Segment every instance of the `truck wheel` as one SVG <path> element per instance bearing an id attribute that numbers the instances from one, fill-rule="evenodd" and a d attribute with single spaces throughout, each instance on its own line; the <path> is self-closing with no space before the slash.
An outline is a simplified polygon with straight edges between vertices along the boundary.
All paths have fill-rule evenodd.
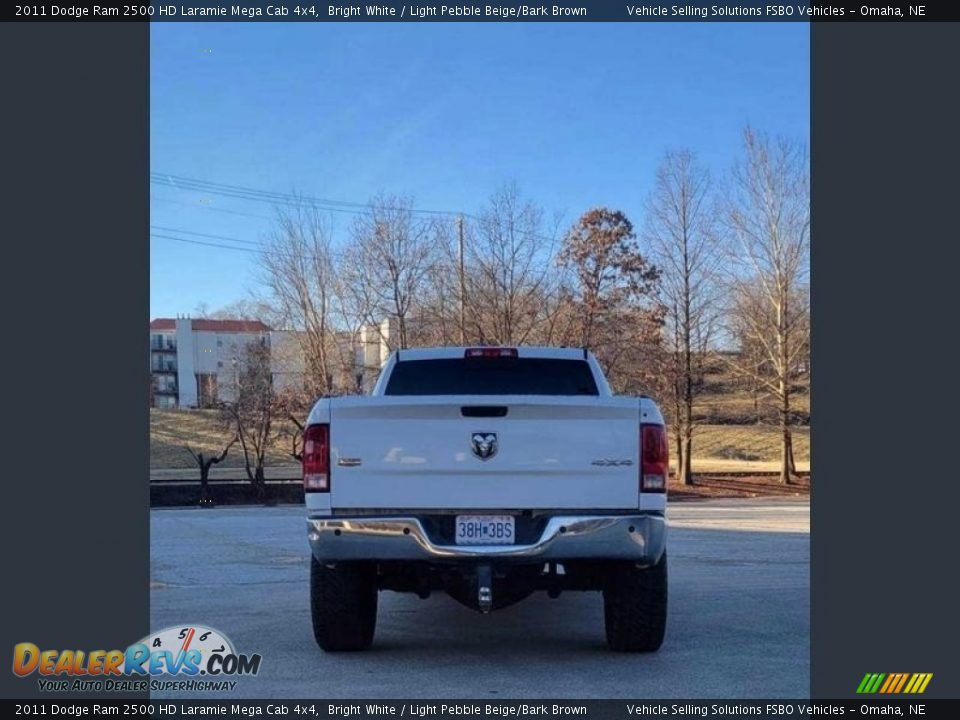
<path id="1" fill-rule="evenodd" d="M 666 623 L 668 590 L 667 573 L 667 557 L 665 551 L 659 562 L 650 568 L 640 568 L 632 564 L 623 565 L 609 574 L 603 593 L 606 637 L 608 645 L 612 650 L 628 652 L 651 652 L 659 649 L 663 641 Z"/>
<path id="2" fill-rule="evenodd" d="M 364 563 L 339 563 L 332 567 L 324 565 L 311 556 L 311 577 L 310 581 L 312 626 L 317 644 L 325 651 L 352 651 L 366 649 L 371 645 L 375 631 L 378 595 L 375 565 Z"/>

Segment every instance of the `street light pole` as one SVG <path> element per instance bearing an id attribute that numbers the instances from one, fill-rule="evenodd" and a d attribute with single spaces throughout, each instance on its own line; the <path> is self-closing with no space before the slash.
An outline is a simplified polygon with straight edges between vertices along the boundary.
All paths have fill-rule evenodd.
<path id="1" fill-rule="evenodd" d="M 464 257 L 464 227 L 463 216 L 462 214 L 457 217 L 458 235 L 459 265 L 459 328 L 460 342 L 461 346 L 466 345 L 465 336 L 465 280 Z"/>

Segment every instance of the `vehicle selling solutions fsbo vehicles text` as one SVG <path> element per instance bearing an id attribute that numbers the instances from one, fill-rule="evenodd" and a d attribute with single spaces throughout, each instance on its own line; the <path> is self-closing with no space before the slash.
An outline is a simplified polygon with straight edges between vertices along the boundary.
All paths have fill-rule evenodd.
<path id="1" fill-rule="evenodd" d="M 763 17 L 783 19 L 793 17 L 842 17 L 847 13 L 844 7 L 779 4 L 753 7 L 749 6 L 725 5 L 700 6 L 688 5 L 627 5 L 627 15 L 633 19 L 664 18 L 671 17 L 683 19 L 738 17 Z M 864 6 L 859 13 L 865 15 L 869 14 Z"/>

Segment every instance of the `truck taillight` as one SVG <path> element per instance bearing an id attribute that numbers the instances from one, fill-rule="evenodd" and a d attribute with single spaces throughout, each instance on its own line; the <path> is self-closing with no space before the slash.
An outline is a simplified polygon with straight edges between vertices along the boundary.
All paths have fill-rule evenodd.
<path id="1" fill-rule="evenodd" d="M 330 492 L 330 426 L 326 424 L 314 424 L 307 427 L 304 432 L 304 439 L 302 461 L 304 492 Z"/>
<path id="2" fill-rule="evenodd" d="M 502 347 L 480 347 L 476 348 L 469 348 L 465 350 L 464 358 L 518 358 L 518 352 L 516 348 Z"/>
<path id="3" fill-rule="evenodd" d="M 640 433 L 641 447 L 641 466 L 640 489 L 645 492 L 665 492 L 669 468 L 669 447 L 665 427 L 658 424 L 642 424 Z"/>

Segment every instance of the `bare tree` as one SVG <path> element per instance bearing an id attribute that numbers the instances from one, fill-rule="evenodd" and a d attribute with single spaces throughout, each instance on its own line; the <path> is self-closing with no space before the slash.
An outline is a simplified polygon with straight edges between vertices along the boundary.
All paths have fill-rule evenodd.
<path id="1" fill-rule="evenodd" d="M 712 202 L 710 175 L 688 150 L 667 153 L 657 171 L 655 187 L 647 205 L 647 220 L 644 234 L 650 245 L 653 259 L 661 270 L 660 293 L 666 312 L 666 354 L 664 366 L 673 418 L 673 431 L 677 454 L 677 480 L 683 484 L 692 484 L 692 448 L 695 425 L 694 402 L 703 382 L 704 363 L 717 327 L 718 307 L 716 288 L 718 267 L 721 256 L 719 250 L 716 205 Z"/>
<path id="2" fill-rule="evenodd" d="M 305 382 L 305 392 L 312 397 L 330 394 L 333 389 L 333 375 L 337 362 L 333 327 L 338 305 L 339 278 L 329 231 L 323 217 L 316 208 L 304 205 L 278 211 L 276 227 L 268 239 L 261 257 L 261 278 L 271 295 L 282 323 L 290 328 L 301 352 Z"/>
<path id="3" fill-rule="evenodd" d="M 426 343 L 437 345 L 454 345 L 460 343 L 460 292 L 458 274 L 458 260 L 452 253 L 446 242 L 439 244 L 439 260 L 433 265 L 426 279 L 424 296 L 418 299 L 419 315 L 419 339 Z"/>
<path id="4" fill-rule="evenodd" d="M 363 318 L 366 323 L 378 326 L 384 318 L 389 318 L 396 328 L 396 336 L 390 333 L 384 338 L 391 349 L 407 348 L 411 340 L 410 317 L 415 304 L 424 294 L 426 280 L 436 259 L 437 244 L 432 224 L 415 216 L 410 198 L 380 195 L 372 200 L 366 213 L 357 219 L 352 231 L 352 241 L 345 254 L 343 274 L 352 295 L 354 314 Z"/>
<path id="5" fill-rule="evenodd" d="M 225 305 L 214 311 L 206 310 L 206 314 L 202 316 L 213 319 L 235 319 L 258 320 L 269 326 L 274 326 L 279 322 L 283 322 L 283 316 L 278 313 L 275 307 L 265 300 L 251 295 L 250 297 L 234 301 Z M 205 302 L 197 307 L 206 306 Z"/>
<path id="6" fill-rule="evenodd" d="M 303 443 L 305 428 L 305 424 L 291 414 L 287 419 L 293 424 L 295 429 L 290 431 L 289 435 L 291 439 L 291 447 L 290 456 L 295 460 L 299 462 L 303 460 Z"/>
<path id="7" fill-rule="evenodd" d="M 229 402 L 221 403 L 221 422 L 235 433 L 243 451 L 246 474 L 253 485 L 260 501 L 266 501 L 265 468 L 266 455 L 275 438 L 275 421 L 282 409 L 273 387 L 270 365 L 270 350 L 266 343 L 250 343 L 245 349 L 242 365 L 238 370 L 235 398 Z"/>
<path id="8" fill-rule="evenodd" d="M 654 298 L 660 271 L 641 253 L 632 224 L 623 212 L 606 208 L 596 208 L 585 213 L 568 232 L 558 259 L 559 266 L 571 272 L 571 285 L 568 291 L 571 313 L 567 344 L 578 344 L 593 350 L 610 375 L 624 368 L 621 360 L 632 354 L 635 361 L 642 359 L 643 351 L 658 346 L 663 311 Z M 630 372 L 638 377 L 644 372 L 635 366 Z"/>
<path id="9" fill-rule="evenodd" d="M 445 216 L 432 218 L 427 223 L 429 234 L 429 260 L 413 300 L 409 316 L 411 321 L 407 329 L 407 346 L 448 345 L 458 343 L 460 339 L 460 306 L 459 260 L 456 250 L 456 218 Z"/>
<path id="10" fill-rule="evenodd" d="M 201 451 L 196 453 L 189 445 L 184 446 L 200 469 L 201 496 L 199 501 L 201 505 L 206 505 L 213 504 L 209 497 L 208 488 L 209 473 L 212 466 L 221 462 L 226 458 L 230 449 L 237 441 L 238 437 L 235 435 L 224 447 L 219 454 L 205 454 Z"/>
<path id="11" fill-rule="evenodd" d="M 476 218 L 467 224 L 465 234 L 467 337 L 476 342 L 495 344 L 520 344 L 529 342 L 536 334 L 544 318 L 542 298 L 547 289 L 554 249 L 553 233 L 547 231 L 543 211 L 531 202 L 523 199 L 517 186 L 510 184 L 494 194 Z"/>
<path id="12" fill-rule="evenodd" d="M 807 153 L 803 145 L 784 139 L 773 140 L 748 128 L 744 134 L 744 155 L 733 171 L 729 192 L 725 221 L 732 240 L 731 248 L 737 261 L 730 279 L 731 321 L 734 335 L 751 347 L 741 356 L 732 356 L 731 360 L 739 374 L 751 376 L 776 399 L 782 438 L 780 482 L 787 483 L 796 475 L 793 452 L 791 399 L 798 372 L 798 362 L 809 346 L 809 295 L 806 288 L 809 266 L 810 215 L 809 206 L 809 175 Z M 757 352 L 762 353 L 762 363 L 750 358 Z"/>
<path id="13" fill-rule="evenodd" d="M 305 419 L 309 414 L 314 400 L 290 387 L 282 388 L 274 388 L 277 418 L 285 417 L 288 422 L 281 425 L 278 431 L 278 438 L 288 440 L 290 444 L 289 456 L 298 462 L 302 460 L 302 450 L 303 434 L 306 426 Z M 276 383 L 276 374 L 274 378 Z"/>
<path id="14" fill-rule="evenodd" d="M 771 396 L 762 380 L 770 375 L 766 353 L 763 347 L 752 339 L 752 334 L 746 325 L 738 324 L 735 314 L 730 319 L 731 334 L 736 344 L 738 356 L 733 364 L 728 361 L 736 385 L 749 394 L 752 407 L 751 420 L 757 425 L 764 424 L 768 401 Z M 736 296 L 731 293 L 731 300 Z"/>

